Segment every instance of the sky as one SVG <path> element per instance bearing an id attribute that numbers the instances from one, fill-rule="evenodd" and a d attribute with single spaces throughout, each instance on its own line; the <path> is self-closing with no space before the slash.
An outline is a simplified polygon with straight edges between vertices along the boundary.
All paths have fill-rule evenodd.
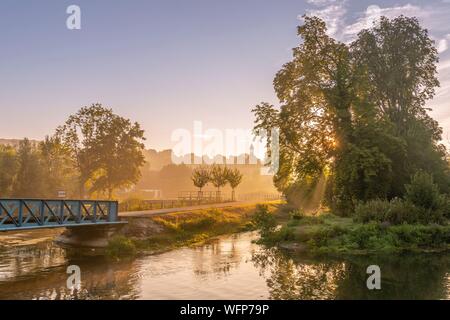
<path id="1" fill-rule="evenodd" d="M 263 100 L 278 105 L 272 85 L 273 77 L 283 64 L 291 59 L 291 49 L 300 42 L 295 33 L 303 14 L 317 15 L 325 20 L 329 29 L 329 34 L 342 41 L 350 42 L 359 30 L 369 26 L 381 15 L 393 17 L 401 14 L 418 17 L 424 27 L 428 29 L 440 52 L 439 77 L 441 84 L 436 96 L 427 106 L 433 109 L 432 114 L 445 130 L 444 140 L 450 140 L 450 0 L 413 1 L 314 0 L 104 0 L 1 0 L 0 7 L 0 138 L 21 138 L 42 139 L 81 107 L 97 102 L 112 108 L 118 114 L 139 122 L 146 131 L 146 147 L 159 150 L 172 148 L 175 142 L 170 138 L 176 129 L 193 130 L 194 121 L 201 121 L 203 129 L 252 129 L 253 123 L 252 108 Z M 81 10 L 81 30 L 69 30 L 66 26 L 67 15 L 66 10 L 69 5 L 78 5 Z"/>

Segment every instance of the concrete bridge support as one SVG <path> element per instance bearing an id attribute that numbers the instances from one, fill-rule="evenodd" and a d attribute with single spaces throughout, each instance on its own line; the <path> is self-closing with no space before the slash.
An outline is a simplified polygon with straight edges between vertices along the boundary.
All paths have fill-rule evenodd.
<path id="1" fill-rule="evenodd" d="M 114 225 L 100 225 L 96 226 L 74 227 L 67 227 L 65 231 L 54 240 L 59 245 L 65 247 L 73 247 L 96 248 L 103 248 L 107 247 L 108 243 L 114 236 L 118 234 L 125 224 L 118 224 Z"/>

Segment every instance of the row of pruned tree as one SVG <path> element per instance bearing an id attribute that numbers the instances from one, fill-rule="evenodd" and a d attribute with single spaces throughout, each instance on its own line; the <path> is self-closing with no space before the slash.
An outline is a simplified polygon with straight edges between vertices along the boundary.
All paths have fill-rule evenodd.
<path id="1" fill-rule="evenodd" d="M 242 181 L 243 175 L 237 168 L 229 168 L 225 166 L 215 164 L 210 166 L 202 166 L 198 167 L 193 170 L 191 178 L 195 187 L 199 188 L 198 195 L 199 199 L 203 197 L 202 191 L 205 186 L 210 182 L 217 190 L 217 198 L 220 198 L 220 189 L 228 184 L 229 184 L 232 190 L 232 198 L 233 202 L 236 199 L 235 194 L 235 190 Z"/>

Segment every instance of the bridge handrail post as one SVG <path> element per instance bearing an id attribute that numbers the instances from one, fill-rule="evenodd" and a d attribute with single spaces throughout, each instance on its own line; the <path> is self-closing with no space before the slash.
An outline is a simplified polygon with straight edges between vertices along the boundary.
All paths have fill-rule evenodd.
<path id="1" fill-rule="evenodd" d="M 94 201 L 93 206 L 93 222 L 96 223 L 97 221 L 97 206 L 99 205 L 98 201 Z"/>
<path id="2" fill-rule="evenodd" d="M 18 226 L 22 226 L 23 216 L 23 200 L 19 200 L 18 213 Z"/>
<path id="3" fill-rule="evenodd" d="M 64 222 L 64 200 L 61 200 L 59 206 L 60 204 L 59 212 L 61 224 L 65 223 Z"/>
<path id="4" fill-rule="evenodd" d="M 43 225 L 45 224 L 45 204 L 43 200 L 40 200 L 39 207 L 40 224 Z"/>
<path id="5" fill-rule="evenodd" d="M 116 202 L 109 202 L 108 213 L 108 221 L 111 222 L 116 222 L 118 217 L 118 203 Z"/>

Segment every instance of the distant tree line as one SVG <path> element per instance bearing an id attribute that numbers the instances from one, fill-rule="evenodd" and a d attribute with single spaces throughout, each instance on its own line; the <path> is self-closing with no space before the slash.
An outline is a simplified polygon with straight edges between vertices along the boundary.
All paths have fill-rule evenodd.
<path id="1" fill-rule="evenodd" d="M 402 16 L 392 19 L 384 17 L 370 28 L 361 31 L 352 43 L 339 42 L 328 35 L 325 22 L 317 17 L 305 16 L 303 25 L 298 28 L 298 34 L 302 40 L 299 46 L 293 49 L 293 59 L 282 67 L 274 79 L 274 87 L 281 104 L 279 109 L 265 102 L 255 107 L 256 131 L 278 129 L 280 150 L 279 170 L 274 179 L 277 188 L 285 194 L 290 201 L 300 198 L 304 203 L 322 181 L 326 181 L 324 201 L 337 214 L 350 215 L 359 203 L 377 199 L 391 199 L 405 197 L 411 178 L 419 172 L 429 176 L 441 193 L 448 194 L 450 190 L 450 176 L 445 147 L 441 143 L 442 130 L 437 122 L 428 115 L 425 103 L 433 97 L 438 84 L 437 71 L 438 53 L 426 30 L 421 27 L 417 19 Z"/>
<path id="2" fill-rule="evenodd" d="M 31 142 L 27 139 L 22 140 L 17 148 L 12 146 L 0 145 L 0 198 L 13 197 L 54 198 L 60 190 L 66 191 L 68 196 L 83 198 L 91 196 L 112 198 L 115 189 L 128 187 L 137 182 L 140 176 L 140 168 L 144 163 L 143 148 L 144 132 L 138 123 L 133 123 L 129 120 L 114 114 L 112 110 L 104 107 L 99 104 L 94 104 L 89 107 L 84 107 L 75 114 L 70 116 L 62 126 L 58 127 L 55 134 L 36 144 Z"/>
<path id="3" fill-rule="evenodd" d="M 215 164 L 210 166 L 201 166 L 193 170 L 191 178 L 195 187 L 199 188 L 198 195 L 200 199 L 203 197 L 202 190 L 209 182 L 216 188 L 216 197 L 220 199 L 221 198 L 220 191 L 226 184 L 229 184 L 232 190 L 232 201 L 236 200 L 235 190 L 242 181 L 243 175 L 237 168 L 229 168 L 225 166 Z"/>

